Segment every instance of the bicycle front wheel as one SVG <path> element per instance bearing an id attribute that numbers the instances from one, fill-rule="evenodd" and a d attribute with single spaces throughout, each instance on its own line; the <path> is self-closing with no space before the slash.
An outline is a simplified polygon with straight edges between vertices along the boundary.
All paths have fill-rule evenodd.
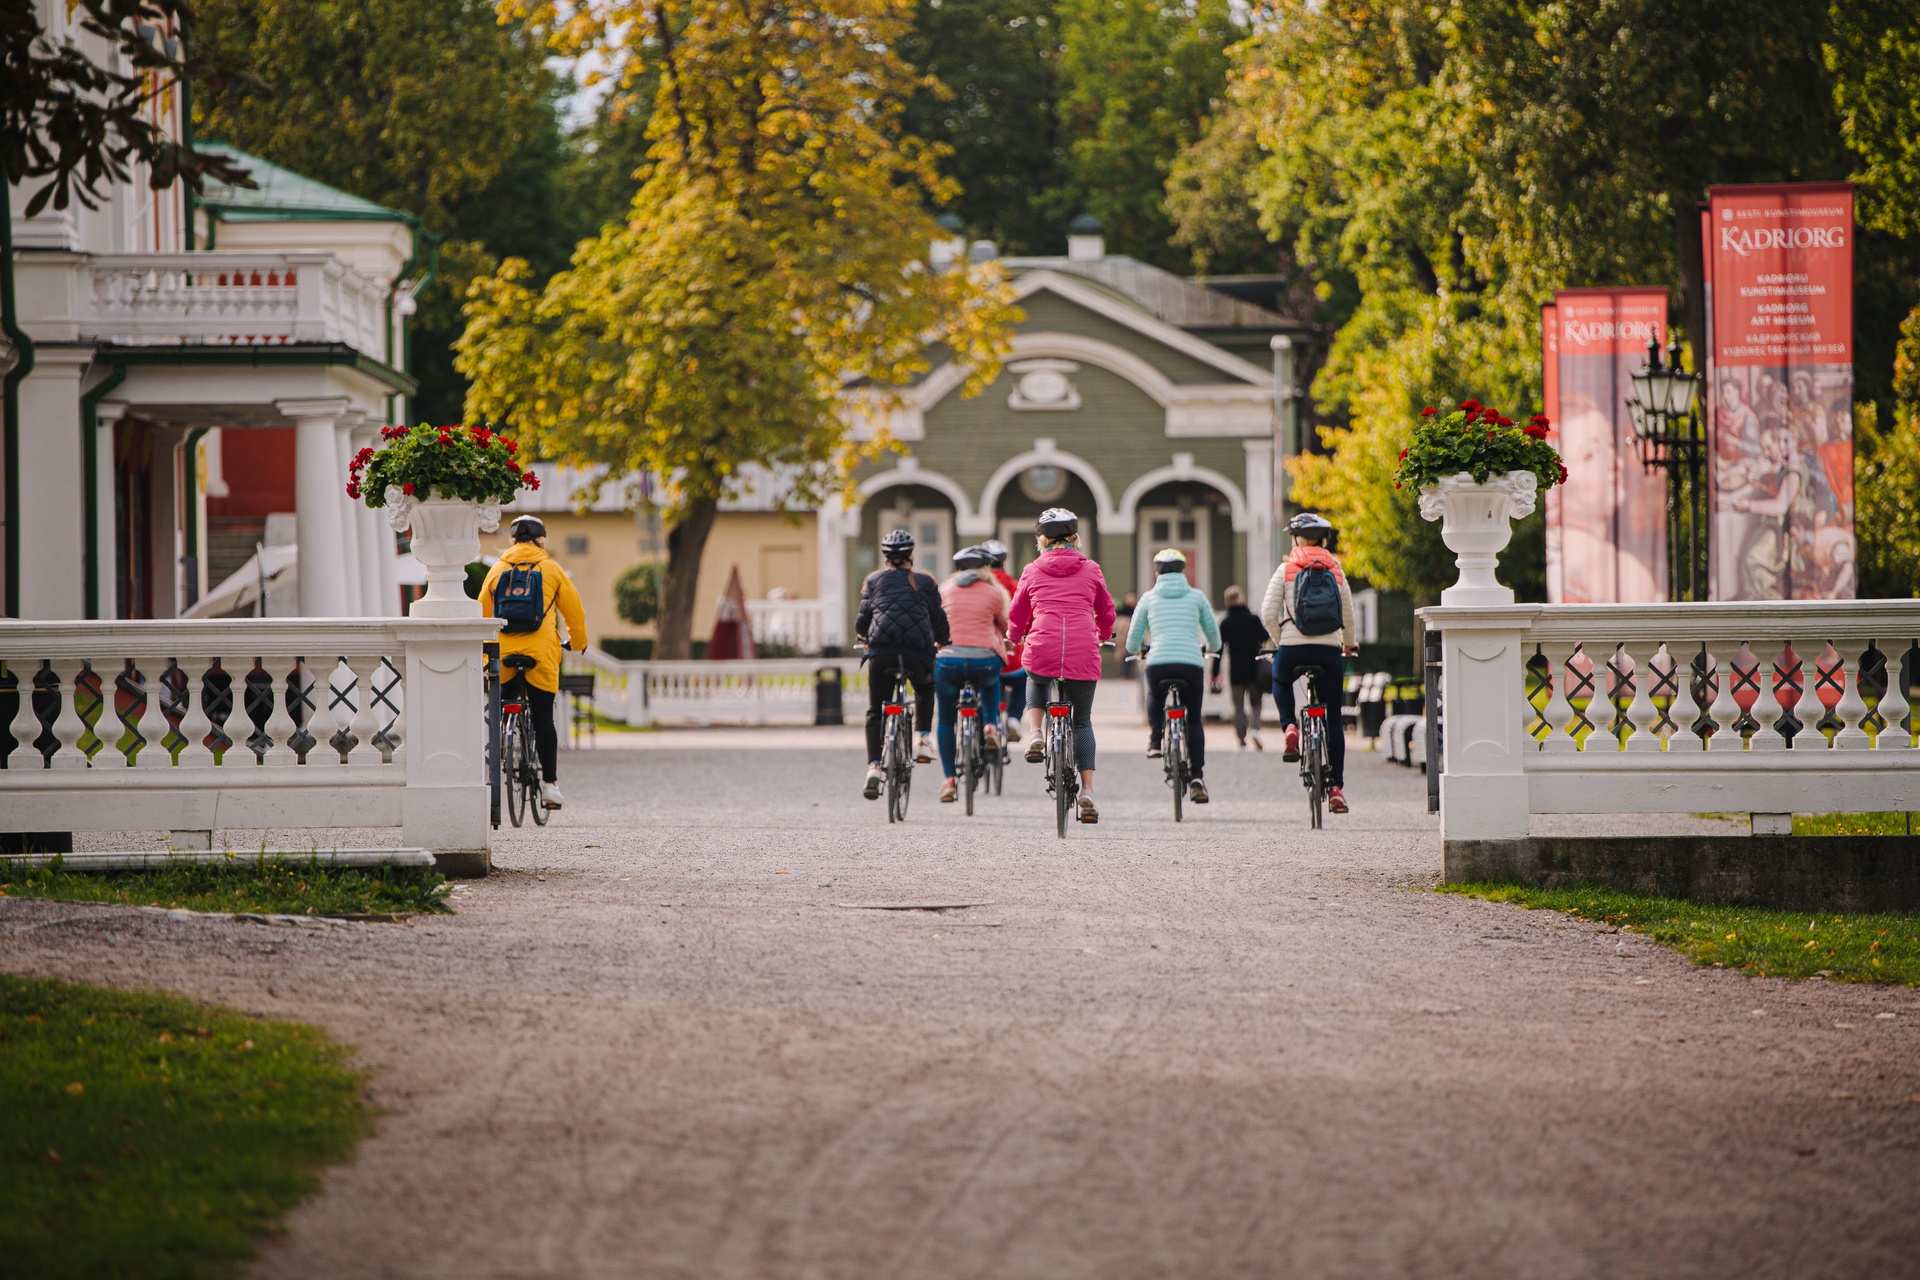
<path id="1" fill-rule="evenodd" d="M 1050 730 L 1051 737 L 1050 768 L 1056 805 L 1057 837 L 1064 839 L 1073 807 L 1073 788 L 1071 784 L 1071 762 L 1066 742 L 1067 734 L 1057 727 Z M 1056 726 L 1061 722 L 1054 720 Z"/>
<path id="2" fill-rule="evenodd" d="M 1184 733 L 1178 722 L 1169 721 L 1166 731 L 1165 760 L 1165 770 L 1173 792 L 1173 810 L 1176 823 L 1183 821 L 1184 783 Z"/>
<path id="3" fill-rule="evenodd" d="M 1310 727 L 1303 759 L 1308 777 L 1308 784 L 1311 828 L 1317 831 L 1322 827 L 1326 772 L 1326 757 L 1323 731 L 1316 726 Z"/>
<path id="4" fill-rule="evenodd" d="M 959 749 L 962 775 L 961 784 L 965 797 L 965 813 L 971 817 L 974 812 L 975 791 L 979 781 L 978 768 L 980 761 L 979 732 L 972 719 L 968 718 L 962 722 Z"/>

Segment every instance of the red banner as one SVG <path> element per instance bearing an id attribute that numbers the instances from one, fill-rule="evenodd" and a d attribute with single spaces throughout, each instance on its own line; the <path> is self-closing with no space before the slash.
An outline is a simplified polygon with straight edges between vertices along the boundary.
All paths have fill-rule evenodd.
<path id="1" fill-rule="evenodd" d="M 1853 187 L 1841 182 L 1712 188 L 1705 226 L 1709 288 L 1708 438 L 1711 467 L 1711 598 L 1724 600 L 1853 598 L 1855 588 L 1852 428 L 1852 303 Z"/>
<path id="2" fill-rule="evenodd" d="M 1645 364 L 1648 338 L 1666 342 L 1668 301 L 1664 288 L 1562 290 L 1550 309 L 1552 336 L 1543 335 L 1543 356 L 1553 370 L 1542 381 L 1553 390 L 1547 413 L 1555 422 L 1553 441 L 1562 454 L 1569 474 L 1548 507 L 1547 568 L 1549 599 L 1555 603 L 1641 603 L 1667 600 L 1666 485 L 1663 473 L 1645 471 L 1634 448 L 1626 403 L 1632 392 L 1630 376 Z"/>

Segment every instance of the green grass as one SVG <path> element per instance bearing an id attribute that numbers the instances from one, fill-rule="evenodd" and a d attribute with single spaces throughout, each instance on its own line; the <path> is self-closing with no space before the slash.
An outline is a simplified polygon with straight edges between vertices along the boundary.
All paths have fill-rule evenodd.
<path id="1" fill-rule="evenodd" d="M 1635 931 L 1692 958 L 1697 964 L 1723 967 L 1754 976 L 1793 978 L 1824 976 L 1832 980 L 1911 986 L 1920 985 L 1920 918 L 1898 914 L 1852 915 L 1706 904 L 1592 887 L 1549 890 L 1509 884 L 1479 883 L 1439 886 L 1439 890 L 1537 909 L 1550 909 Z"/>
<path id="2" fill-rule="evenodd" d="M 1794 835 L 1912 835 L 1912 813 L 1901 811 L 1888 812 L 1797 814 L 1791 820 Z"/>
<path id="3" fill-rule="evenodd" d="M 231 1276 L 275 1218 L 316 1187 L 315 1167 L 344 1159 L 372 1126 L 360 1074 L 342 1065 L 344 1051 L 313 1027 L 259 1020 L 167 995 L 125 992 L 0 975 L 0 1278 Z"/>
<path id="4" fill-rule="evenodd" d="M 446 878 L 429 868 L 333 868 L 314 860 L 288 859 L 223 865 L 186 863 L 145 871 L 107 872 L 71 872 L 56 863 L 40 869 L 0 865 L 0 897 L 8 896 L 158 906 L 205 911 L 277 913 L 328 916 L 446 911 Z"/>

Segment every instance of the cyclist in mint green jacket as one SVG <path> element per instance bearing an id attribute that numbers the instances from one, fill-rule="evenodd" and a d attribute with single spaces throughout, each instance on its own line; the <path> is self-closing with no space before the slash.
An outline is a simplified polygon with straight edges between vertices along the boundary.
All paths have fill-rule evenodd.
<path id="1" fill-rule="evenodd" d="M 1187 560 L 1182 552 L 1169 548 L 1158 553 L 1153 561 L 1157 576 L 1154 587 L 1138 600 L 1126 644 L 1128 654 L 1140 653 L 1145 636 L 1151 631 L 1151 661 L 1146 668 L 1150 730 L 1149 757 L 1160 757 L 1164 730 L 1164 701 L 1167 687 L 1178 684 L 1187 716 L 1192 802 L 1203 805 L 1209 798 L 1203 782 L 1205 747 L 1201 708 L 1206 683 L 1204 661 L 1205 651 L 1222 647 L 1218 621 L 1204 593 L 1191 585 L 1186 576 Z"/>

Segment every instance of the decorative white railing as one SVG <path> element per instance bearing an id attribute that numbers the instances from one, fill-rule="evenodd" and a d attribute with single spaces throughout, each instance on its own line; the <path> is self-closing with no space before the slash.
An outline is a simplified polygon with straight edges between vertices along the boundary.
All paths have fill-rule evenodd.
<path id="1" fill-rule="evenodd" d="M 343 343 L 375 359 L 387 360 L 385 337 L 386 297 L 381 287 L 324 252 L 212 252 L 98 255 L 87 258 L 77 318 L 81 338 L 123 345 L 281 345 L 289 343 Z"/>
<path id="2" fill-rule="evenodd" d="M 844 713 L 850 723 L 864 714 L 867 676 L 857 657 L 734 661 L 619 661 L 594 648 L 585 654 L 567 656 L 567 670 L 595 673 L 595 709 L 605 717 L 638 727 L 660 724 L 695 725 L 814 724 L 819 671 L 831 667 L 840 673 Z"/>
<path id="3" fill-rule="evenodd" d="M 1920 808 L 1920 714 L 1912 684 L 1920 673 L 1920 600 L 1586 606 L 1439 607 L 1421 615 L 1444 635 L 1442 826 L 1447 839 L 1524 838 L 1531 813 L 1745 812 L 1763 816 L 1755 830 L 1778 830 L 1780 816 L 1798 812 L 1854 812 Z"/>
<path id="4" fill-rule="evenodd" d="M 495 620 L 381 620 L 271 619 L 180 622 L 0 623 L 0 831 L 167 830 L 182 847 L 201 847 L 215 829 L 401 827 L 406 845 L 430 850 L 450 870 L 484 870 L 489 841 L 481 646 L 498 629 Z"/>
<path id="5" fill-rule="evenodd" d="M 826 633 L 826 615 L 824 602 L 816 599 L 763 599 L 747 601 L 751 630 L 756 645 L 778 644 L 791 647 L 802 653 L 818 653 L 824 645 Z"/>

